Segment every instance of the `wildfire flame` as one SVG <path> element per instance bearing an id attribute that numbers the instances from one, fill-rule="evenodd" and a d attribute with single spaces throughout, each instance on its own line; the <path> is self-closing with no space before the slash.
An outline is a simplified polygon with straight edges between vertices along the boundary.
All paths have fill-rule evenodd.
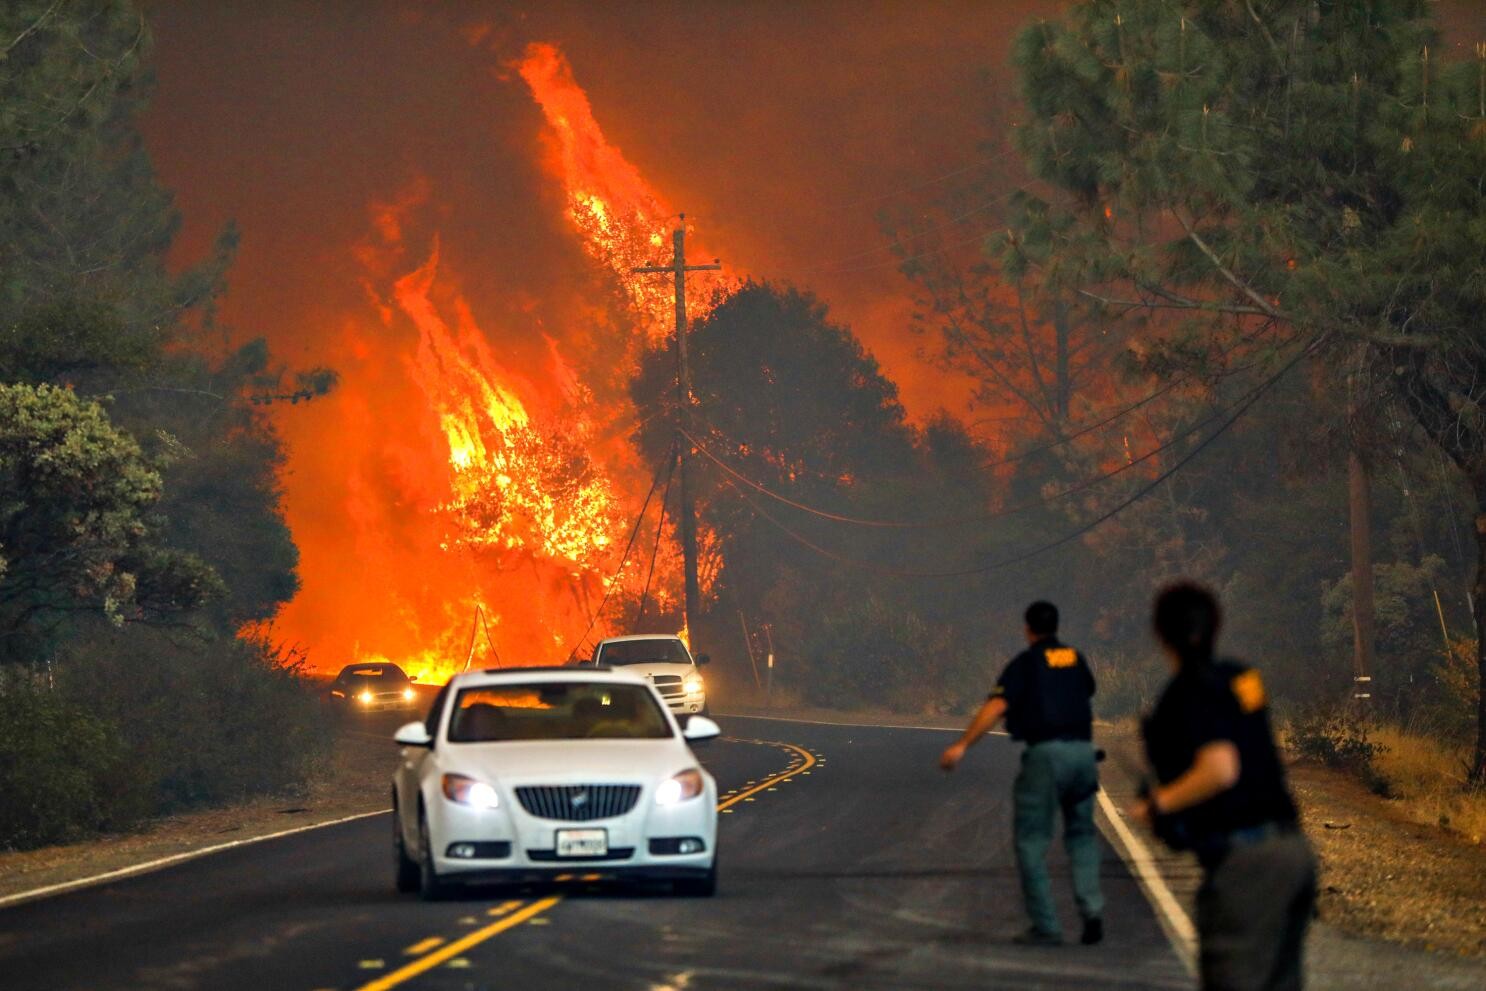
<path id="1" fill-rule="evenodd" d="M 436 413 L 448 445 L 452 497 L 440 507 L 455 528 L 443 547 L 530 552 L 584 570 L 595 569 L 621 519 L 607 479 L 577 439 L 571 416 L 567 427 L 535 425 L 524 404 L 502 381 L 510 376 L 498 364 L 463 295 L 452 296 L 453 327 L 447 322 L 431 298 L 440 260 L 437 246 L 427 263 L 395 282 L 395 303 L 420 331 L 413 373 Z"/>
<path id="2" fill-rule="evenodd" d="M 333 429 L 351 449 L 328 454 L 348 465 L 345 519 L 353 538 L 340 544 L 361 566 L 361 591 L 376 603 L 357 603 L 343 585 L 348 561 L 330 560 L 317 544 L 302 563 L 306 591 L 284 611 L 283 625 L 329 627 L 332 655 L 316 658 L 328 669 L 350 661 L 393 660 L 423 681 L 446 679 L 470 662 L 515 664 L 554 663 L 565 658 L 588 627 L 596 637 L 611 632 L 592 613 L 607 591 L 636 600 L 649 569 L 648 553 L 635 553 L 617 575 L 618 551 L 640 507 L 645 475 L 623 435 L 596 421 L 589 369 L 571 364 L 556 337 L 535 326 L 518 330 L 527 339 L 546 339 L 546 367 L 508 368 L 496 357 L 491 326 L 482 326 L 435 234 L 421 250 L 409 233 L 437 193 L 422 179 L 385 204 L 373 204 L 369 235 L 354 248 L 373 313 L 350 319 L 346 334 L 352 361 L 333 402 L 343 422 Z M 613 344 L 625 366 L 672 331 L 672 283 L 661 276 L 632 274 L 631 268 L 669 260 L 674 211 L 605 138 L 565 58 L 553 45 L 531 45 L 517 69 L 546 117 L 547 168 L 565 191 L 565 211 L 584 253 L 613 276 L 629 302 L 641 333 Z M 680 579 L 679 557 L 669 520 L 648 597 L 653 614 L 674 611 Z M 703 316 L 733 281 L 689 281 L 688 301 L 692 316 Z M 402 360 L 388 364 L 381 342 L 392 342 Z M 715 574 L 715 554 L 706 555 L 705 583 Z M 391 405 L 397 422 L 376 416 Z M 656 546 L 652 522 L 643 546 Z M 331 466 L 309 465 L 330 478 Z M 490 620 L 481 630 L 477 606 Z M 622 422 L 631 411 L 608 412 Z"/>
<path id="3" fill-rule="evenodd" d="M 637 169 L 605 137 L 595 117 L 587 95 L 577 83 L 566 57 L 551 43 L 531 43 L 516 68 L 548 122 L 548 168 L 565 184 L 568 214 L 588 255 L 614 272 L 637 313 L 645 318 L 645 332 L 651 344 L 658 344 L 673 332 L 674 289 L 663 276 L 633 276 L 631 269 L 670 261 L 670 233 L 678 213 L 648 185 Z M 693 320 L 711 311 L 719 295 L 737 286 L 737 277 L 687 281 L 688 313 Z M 698 257 L 708 257 L 705 251 L 695 245 Z"/>

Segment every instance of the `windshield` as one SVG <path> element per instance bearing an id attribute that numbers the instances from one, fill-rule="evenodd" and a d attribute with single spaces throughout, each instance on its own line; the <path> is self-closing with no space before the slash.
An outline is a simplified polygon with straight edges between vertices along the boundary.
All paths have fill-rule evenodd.
<path id="1" fill-rule="evenodd" d="M 456 700 L 447 739 L 457 743 L 535 740 L 605 739 L 663 739 L 673 736 L 671 726 L 645 686 L 594 682 L 548 682 L 479 687 L 461 690 Z"/>
<path id="2" fill-rule="evenodd" d="M 659 638 L 651 640 L 617 641 L 604 645 L 596 662 L 613 666 L 648 663 L 670 663 L 691 664 L 692 661 L 681 641 L 670 638 Z"/>
<path id="3" fill-rule="evenodd" d="M 371 667 L 342 671 L 337 680 L 342 683 L 364 688 L 376 688 L 380 685 L 384 685 L 389 689 L 399 685 L 405 684 L 408 680 L 404 672 L 398 668 Z"/>

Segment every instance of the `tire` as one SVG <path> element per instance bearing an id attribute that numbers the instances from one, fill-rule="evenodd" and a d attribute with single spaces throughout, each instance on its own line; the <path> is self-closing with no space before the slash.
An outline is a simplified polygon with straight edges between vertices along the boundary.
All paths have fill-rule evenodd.
<path id="1" fill-rule="evenodd" d="M 715 856 L 713 862 L 705 874 L 699 877 L 680 879 L 673 882 L 673 891 L 677 896 L 696 898 L 709 898 L 716 895 L 718 883 L 718 862 Z"/>
<path id="2" fill-rule="evenodd" d="M 449 885 L 439 875 L 433 862 L 432 844 L 425 815 L 420 808 L 419 819 L 419 858 L 418 862 L 419 874 L 418 892 L 424 901 L 439 901 L 449 896 Z"/>
<path id="3" fill-rule="evenodd" d="M 410 893 L 420 890 L 420 867 L 418 861 L 409 856 L 406 847 L 399 810 L 394 800 L 393 819 L 393 849 L 395 873 L 395 889 L 401 893 Z"/>

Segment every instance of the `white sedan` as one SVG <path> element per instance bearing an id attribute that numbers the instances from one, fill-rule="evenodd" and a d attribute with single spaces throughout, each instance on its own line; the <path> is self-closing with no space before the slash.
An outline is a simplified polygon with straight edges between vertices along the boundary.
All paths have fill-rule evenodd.
<path id="1" fill-rule="evenodd" d="M 396 888 L 436 899 L 460 883 L 522 882 L 561 879 L 629 878 L 670 881 L 677 893 L 710 897 L 717 889 L 716 782 L 699 764 L 688 744 L 719 736 L 718 724 L 702 716 L 689 717 L 684 732 L 650 683 L 622 671 L 564 668 L 519 668 L 460 674 L 441 690 L 426 721 L 406 724 L 394 735 L 403 752 L 393 783 Z"/>

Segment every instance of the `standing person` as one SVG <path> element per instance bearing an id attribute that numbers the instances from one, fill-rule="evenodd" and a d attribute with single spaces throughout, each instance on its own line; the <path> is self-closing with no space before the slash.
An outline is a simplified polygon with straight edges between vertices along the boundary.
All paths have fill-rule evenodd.
<path id="1" fill-rule="evenodd" d="M 1092 812 L 1099 783 L 1092 734 L 1091 700 L 1096 683 L 1086 659 L 1076 650 L 1058 641 L 1059 612 L 1051 602 L 1038 601 L 1025 612 L 1027 648 L 1008 663 L 991 694 L 960 738 L 942 753 L 940 767 L 952 772 L 968 749 L 1005 717 L 1011 737 L 1026 742 L 1013 791 L 1015 847 L 1025 907 L 1032 924 L 1015 942 L 1032 945 L 1059 945 L 1063 939 L 1046 866 L 1046 854 L 1053 838 L 1055 813 L 1061 809 L 1076 903 L 1083 921 L 1081 942 L 1089 946 L 1103 939 L 1103 900 L 1099 878 L 1099 852 Z"/>
<path id="2" fill-rule="evenodd" d="M 1197 898 L 1201 985 L 1209 991 L 1289 991 L 1302 988 L 1303 945 L 1316 897 L 1315 860 L 1298 824 L 1297 814 L 1272 737 L 1263 683 L 1257 670 L 1234 661 L 1215 659 L 1214 649 L 1222 618 L 1215 596 L 1194 584 L 1178 584 L 1163 591 L 1155 602 L 1154 626 L 1174 673 L 1144 727 L 1147 756 L 1159 783 L 1131 808 L 1133 817 L 1151 824 L 1162 839 L 1173 847 L 1194 849 L 1205 873 Z"/>

